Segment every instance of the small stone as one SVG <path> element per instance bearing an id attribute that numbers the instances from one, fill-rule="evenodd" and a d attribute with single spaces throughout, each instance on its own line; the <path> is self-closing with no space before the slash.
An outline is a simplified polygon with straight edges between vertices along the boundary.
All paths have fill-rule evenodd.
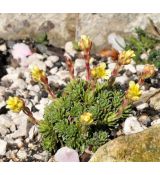
<path id="1" fill-rule="evenodd" d="M 53 62 L 50 60 L 46 60 L 48 61 L 45 61 L 46 66 L 50 68 L 54 67 L 53 66 Z"/>
<path id="2" fill-rule="evenodd" d="M 0 133 L 3 137 L 4 136 L 8 133 L 8 129 L 4 126 L 0 124 Z"/>
<path id="3" fill-rule="evenodd" d="M 18 138 L 19 139 L 16 139 L 14 143 L 17 144 L 18 148 L 22 148 L 24 145 L 22 139 Z"/>
<path id="4" fill-rule="evenodd" d="M 144 68 L 144 65 L 136 65 L 136 69 L 138 74 L 142 72 Z"/>
<path id="5" fill-rule="evenodd" d="M 160 119 L 157 119 L 152 122 L 151 123 L 152 127 L 154 125 L 160 124 Z"/>
<path id="6" fill-rule="evenodd" d="M 44 71 L 46 71 L 46 64 L 42 61 L 36 60 L 38 61 L 33 61 L 29 67 L 29 68 L 33 68 L 33 66 L 38 66 L 40 70 L 41 69 Z"/>
<path id="7" fill-rule="evenodd" d="M 77 151 L 74 150 L 70 148 L 66 147 L 63 147 L 59 149 L 56 153 L 54 157 L 55 159 L 55 161 L 60 162 L 79 162 L 79 156 L 77 152 Z"/>
<path id="8" fill-rule="evenodd" d="M 154 95 L 154 96 L 150 98 L 150 107 L 154 108 L 155 110 L 160 111 L 160 93 L 156 93 L 156 95 Z"/>
<path id="9" fill-rule="evenodd" d="M 55 74 L 61 78 L 61 80 L 65 80 L 70 78 L 70 76 L 69 72 L 65 70 L 62 70 L 56 73 L 58 74 Z"/>
<path id="10" fill-rule="evenodd" d="M 37 44 L 36 46 L 39 51 L 43 54 L 47 52 L 48 49 L 47 48 L 44 44 Z"/>
<path id="11" fill-rule="evenodd" d="M 7 147 L 7 142 L 3 140 L 0 139 L 0 154 L 1 156 L 5 155 Z"/>
<path id="12" fill-rule="evenodd" d="M 126 65 L 124 67 L 125 70 L 128 70 L 134 74 L 135 72 L 136 74 L 136 69 L 134 65 L 130 64 Z"/>
<path id="13" fill-rule="evenodd" d="M 51 69 L 50 72 L 52 75 L 56 74 L 58 70 L 58 69 L 59 68 L 55 67 Z"/>
<path id="14" fill-rule="evenodd" d="M 34 138 L 38 133 L 38 129 L 36 125 L 33 125 L 29 131 L 29 139 L 31 140 L 35 139 Z"/>
<path id="15" fill-rule="evenodd" d="M 73 47 L 73 45 L 72 41 L 70 41 L 66 43 L 65 46 L 65 51 L 69 54 L 74 57 L 74 56 L 77 52 L 76 51 Z"/>
<path id="16" fill-rule="evenodd" d="M 22 79 L 16 79 L 18 80 L 14 81 L 10 88 L 12 89 L 16 89 L 19 88 L 23 90 L 27 87 L 27 86 L 26 82 Z"/>
<path id="17" fill-rule="evenodd" d="M 76 75 L 80 74 L 79 73 L 84 71 L 85 69 L 85 60 L 83 59 L 76 59 L 74 65 L 75 76 Z"/>
<path id="18" fill-rule="evenodd" d="M 17 152 L 17 157 L 21 160 L 25 160 L 27 158 L 27 154 L 25 150 L 22 149 Z"/>
<path id="19" fill-rule="evenodd" d="M 148 59 L 148 57 L 147 53 L 144 53 L 140 55 L 140 58 L 145 61 L 149 60 Z"/>
<path id="20" fill-rule="evenodd" d="M 18 130 L 17 130 L 13 133 L 6 136 L 10 138 L 14 138 L 23 137 L 21 136 L 27 137 L 28 133 L 28 123 L 27 116 L 25 114 L 21 113 L 18 117 L 19 119 L 19 117 L 21 118 L 17 121 L 16 121 L 18 124 L 19 125 Z"/>
<path id="21" fill-rule="evenodd" d="M 35 154 L 33 156 L 34 158 L 41 161 L 46 161 L 44 162 L 48 161 L 49 153 L 46 151 L 41 152 L 43 153 Z"/>
<path id="22" fill-rule="evenodd" d="M 44 60 L 44 56 L 43 55 L 36 53 L 34 53 L 30 56 L 29 56 L 27 60 L 31 61 L 38 60 Z"/>
<path id="23" fill-rule="evenodd" d="M 140 104 L 136 106 L 137 110 L 141 111 L 142 110 L 148 107 L 149 106 L 148 103 L 143 103 L 141 104 Z"/>
<path id="24" fill-rule="evenodd" d="M 129 80 L 129 79 L 126 75 L 126 74 L 121 75 L 123 76 L 116 77 L 115 82 L 116 83 L 122 85 L 126 84 Z"/>
<path id="25" fill-rule="evenodd" d="M 30 50 L 29 46 L 23 43 L 16 43 L 13 47 L 12 51 L 11 51 L 13 58 L 18 60 L 21 59 L 19 60 L 26 59 L 26 57 L 32 54 L 31 50 Z"/>
<path id="26" fill-rule="evenodd" d="M 10 128 L 12 126 L 13 122 L 9 116 L 7 115 L 0 115 L 0 124 L 7 128 Z"/>
<path id="27" fill-rule="evenodd" d="M 46 59 L 52 61 L 52 63 L 55 63 L 59 61 L 59 57 L 57 56 L 50 56 Z"/>
<path id="28" fill-rule="evenodd" d="M 0 44 L 0 51 L 2 51 L 3 52 L 7 50 L 6 44 L 2 44 L 1 46 Z"/>
<path id="29" fill-rule="evenodd" d="M 140 124 L 137 119 L 136 117 L 130 117 L 126 119 L 124 123 L 124 126 L 123 131 L 125 135 L 127 135 L 137 133 L 143 131 L 146 127 Z"/>
<path id="30" fill-rule="evenodd" d="M 142 115 L 138 118 L 139 123 L 140 122 L 147 127 L 150 126 L 151 126 L 151 120 L 149 116 L 144 114 Z"/>
<path id="31" fill-rule="evenodd" d="M 108 67 L 111 71 L 115 68 L 116 64 L 117 63 L 110 63 L 109 62 Z"/>

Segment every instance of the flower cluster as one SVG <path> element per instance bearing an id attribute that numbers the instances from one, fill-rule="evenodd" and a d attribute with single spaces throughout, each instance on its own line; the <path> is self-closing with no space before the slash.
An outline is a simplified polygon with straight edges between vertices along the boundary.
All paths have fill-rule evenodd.
<path id="1" fill-rule="evenodd" d="M 22 111 L 29 117 L 30 121 L 34 124 L 38 124 L 39 122 L 34 118 L 32 113 L 28 107 L 26 107 L 25 103 L 21 98 L 16 96 L 14 97 L 9 96 L 8 100 L 6 102 L 7 106 L 5 107 L 11 110 L 16 113 L 20 113 L 18 112 Z"/>
<path id="2" fill-rule="evenodd" d="M 46 82 L 47 79 L 46 75 L 44 71 L 38 68 L 40 67 L 37 66 L 33 66 L 33 69 L 31 71 L 31 75 L 34 81 L 37 82 L 44 82 L 44 79 Z"/>
<path id="3" fill-rule="evenodd" d="M 126 94 L 126 98 L 131 101 L 135 101 L 139 100 L 140 96 L 141 96 L 141 92 L 139 84 L 134 82 L 135 81 L 130 81 L 129 83 L 129 87 Z"/>
<path id="4" fill-rule="evenodd" d="M 9 96 L 8 100 L 6 102 L 7 106 L 5 107 L 11 110 L 16 113 L 18 113 L 22 110 L 24 109 L 24 101 L 18 97 L 17 96 L 13 97 Z"/>
<path id="5" fill-rule="evenodd" d="M 78 41 L 78 45 L 80 49 L 80 50 L 85 51 L 85 52 L 90 51 L 91 47 L 92 47 L 92 43 L 91 39 L 87 36 L 85 35 L 81 35 L 81 38 L 79 42 Z"/>
<path id="6" fill-rule="evenodd" d="M 109 70 L 110 69 L 106 70 L 106 64 L 104 63 L 100 63 L 96 68 L 95 66 L 92 70 L 91 68 L 91 73 L 92 77 L 96 78 L 97 79 L 101 78 L 104 79 L 109 79 L 111 75 L 111 71 Z"/>
<path id="7" fill-rule="evenodd" d="M 133 50 L 129 50 L 127 51 L 123 51 L 119 54 L 118 58 L 118 62 L 121 66 L 122 65 L 130 64 L 133 57 L 135 57 L 135 54 Z"/>
<path id="8" fill-rule="evenodd" d="M 53 99 L 55 99 L 55 95 L 48 83 L 48 79 L 44 71 L 42 70 L 37 66 L 33 66 L 32 70 L 31 71 L 31 76 L 34 81 L 39 83 L 43 85 L 45 89 L 52 98 Z"/>
<path id="9" fill-rule="evenodd" d="M 92 114 L 88 112 L 85 113 L 80 116 L 80 122 L 85 125 L 89 125 L 93 123 L 93 121 Z"/>

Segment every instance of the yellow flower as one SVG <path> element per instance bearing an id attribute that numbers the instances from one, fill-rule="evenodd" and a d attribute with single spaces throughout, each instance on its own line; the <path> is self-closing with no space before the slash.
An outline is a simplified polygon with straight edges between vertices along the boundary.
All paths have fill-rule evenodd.
<path id="1" fill-rule="evenodd" d="M 10 96 L 6 102 L 7 106 L 5 107 L 13 111 L 14 112 L 18 113 L 19 112 L 23 109 L 25 105 L 23 100 L 18 97 L 12 97 Z"/>
<path id="2" fill-rule="evenodd" d="M 126 98 L 130 100 L 131 101 L 135 101 L 139 99 L 141 95 L 141 92 L 140 87 L 138 83 L 136 85 L 134 81 L 130 81 L 129 83 L 129 87 L 126 95 Z"/>
<path id="3" fill-rule="evenodd" d="M 92 43 L 91 39 L 87 36 L 86 35 L 82 35 L 80 41 L 78 43 L 79 48 L 83 51 L 86 51 L 91 49 Z"/>
<path id="4" fill-rule="evenodd" d="M 145 79 L 152 77 L 155 73 L 156 69 L 154 65 L 153 64 L 151 65 L 147 64 L 146 66 L 145 64 L 142 74 L 142 78 Z"/>
<path id="5" fill-rule="evenodd" d="M 104 69 L 106 68 L 106 64 L 104 63 L 100 63 L 98 66 L 92 69 L 91 68 L 91 73 L 92 77 L 99 79 L 99 78 L 108 79 L 109 79 L 110 75 L 111 77 L 111 72 L 108 68 L 108 70 Z"/>
<path id="6" fill-rule="evenodd" d="M 88 112 L 85 113 L 80 116 L 80 122 L 85 125 L 89 125 L 93 123 L 93 121 L 92 114 Z"/>
<path id="7" fill-rule="evenodd" d="M 133 50 L 127 50 L 129 51 L 124 51 L 120 53 L 118 59 L 118 63 L 121 65 L 125 65 L 130 64 L 132 58 L 135 57 L 135 54 Z"/>
<path id="8" fill-rule="evenodd" d="M 34 66 L 32 70 L 31 71 L 31 75 L 34 81 L 39 82 L 43 81 L 42 80 L 42 78 L 46 78 L 46 75 L 44 71 L 40 69 L 39 68 L 38 66 Z"/>

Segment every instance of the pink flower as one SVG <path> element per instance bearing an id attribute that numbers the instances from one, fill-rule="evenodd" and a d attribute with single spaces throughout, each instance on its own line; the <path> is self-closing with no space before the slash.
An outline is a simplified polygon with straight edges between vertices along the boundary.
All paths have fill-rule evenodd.
<path id="1" fill-rule="evenodd" d="M 27 45 L 23 43 L 18 43 L 14 45 L 12 51 L 11 52 L 14 59 L 20 59 L 21 60 L 27 57 L 28 55 L 29 57 L 32 53 L 28 45 Z"/>
<path id="2" fill-rule="evenodd" d="M 66 147 L 63 147 L 59 149 L 56 153 L 54 157 L 55 161 L 60 162 L 79 162 L 79 157 L 77 151 L 74 150 L 70 148 Z"/>

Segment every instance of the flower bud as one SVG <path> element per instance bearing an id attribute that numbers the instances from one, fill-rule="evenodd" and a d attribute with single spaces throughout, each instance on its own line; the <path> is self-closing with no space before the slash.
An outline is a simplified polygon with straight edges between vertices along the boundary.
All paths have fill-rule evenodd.
<path id="1" fill-rule="evenodd" d="M 135 55 L 134 51 L 130 50 L 126 51 L 122 51 L 119 55 L 118 59 L 118 63 L 121 65 L 125 65 L 130 64 L 133 57 L 135 57 Z"/>
<path id="2" fill-rule="evenodd" d="M 91 49 L 92 43 L 92 42 L 88 36 L 84 35 L 82 35 L 80 41 L 78 43 L 79 48 L 83 51 L 89 51 Z"/>

